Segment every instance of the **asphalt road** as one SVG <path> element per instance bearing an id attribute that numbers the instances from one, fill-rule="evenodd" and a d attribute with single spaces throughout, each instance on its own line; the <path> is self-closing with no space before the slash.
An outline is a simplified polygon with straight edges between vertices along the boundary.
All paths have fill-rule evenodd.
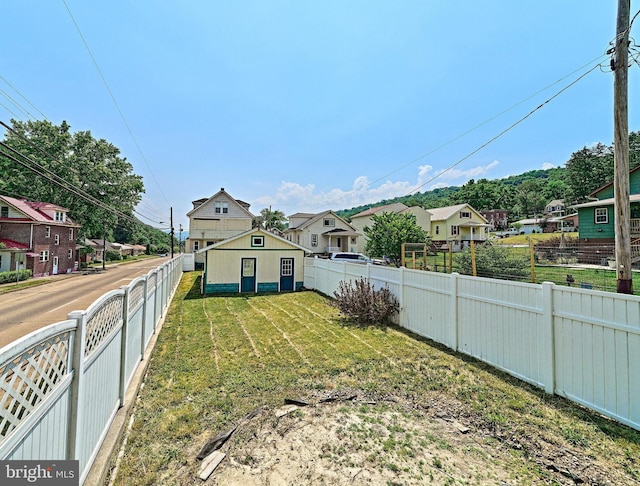
<path id="1" fill-rule="evenodd" d="M 101 273 L 86 275 L 79 274 L 64 275 L 52 277 L 50 283 L 0 295 L 0 348 L 33 331 L 51 324 L 65 320 L 70 312 L 87 308 L 104 293 L 128 284 L 135 278 L 146 274 L 168 260 L 167 257 L 142 260 L 134 263 L 111 266 Z"/>

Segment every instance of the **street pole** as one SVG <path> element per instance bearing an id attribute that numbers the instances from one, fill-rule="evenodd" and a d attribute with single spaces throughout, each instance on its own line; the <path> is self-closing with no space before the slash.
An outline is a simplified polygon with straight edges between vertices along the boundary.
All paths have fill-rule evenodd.
<path id="1" fill-rule="evenodd" d="M 614 207 L 615 229 L 615 249 L 617 276 L 617 293 L 632 294 L 630 218 L 629 175 L 628 99 L 628 59 L 630 4 L 630 0 L 618 0 L 618 9 L 616 31 L 615 51 L 612 66 L 614 73 Z"/>
<path id="2" fill-rule="evenodd" d="M 174 256 L 174 234 L 173 219 L 173 215 L 172 206 L 170 209 L 170 253 L 172 260 Z"/>
<path id="3" fill-rule="evenodd" d="M 105 270 L 106 252 L 106 221 L 103 221 L 103 246 L 102 265 L 102 270 Z"/>
<path id="4" fill-rule="evenodd" d="M 182 243 L 182 224 L 179 224 L 179 250 L 181 254 L 183 252 Z"/>

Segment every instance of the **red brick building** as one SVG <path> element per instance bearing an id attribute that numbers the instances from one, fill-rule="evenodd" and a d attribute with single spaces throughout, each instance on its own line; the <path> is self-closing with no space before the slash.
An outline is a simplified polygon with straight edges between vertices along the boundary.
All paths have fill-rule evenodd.
<path id="1" fill-rule="evenodd" d="M 10 241 L 18 244 L 4 245 L 0 250 L 0 271 L 7 271 L 19 268 L 31 269 L 34 276 L 41 276 L 71 272 L 75 269 L 77 229 L 81 227 L 67 216 L 68 209 L 50 203 L 29 201 L 0 195 L 0 240 Z"/>

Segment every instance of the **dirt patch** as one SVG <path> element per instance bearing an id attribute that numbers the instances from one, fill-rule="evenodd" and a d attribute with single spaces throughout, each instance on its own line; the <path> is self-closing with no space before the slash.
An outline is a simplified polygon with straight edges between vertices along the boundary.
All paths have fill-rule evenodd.
<path id="1" fill-rule="evenodd" d="M 548 442 L 538 429 L 507 435 L 494 423 L 488 422 L 461 404 L 435 395 L 428 401 L 416 403 L 395 396 L 375 396 L 350 390 L 305 398 L 309 406 L 285 406 L 275 409 L 262 409 L 251 418 L 243 422 L 220 450 L 228 455 L 205 484 L 220 485 L 347 485 L 490 484 L 505 485 L 528 484 L 579 484 L 610 485 L 633 484 L 619 469 L 595 461 L 578 447 Z"/>

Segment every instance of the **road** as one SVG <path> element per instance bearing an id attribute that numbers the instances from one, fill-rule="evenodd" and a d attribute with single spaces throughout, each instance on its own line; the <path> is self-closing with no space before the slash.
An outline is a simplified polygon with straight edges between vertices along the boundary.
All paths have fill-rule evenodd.
<path id="1" fill-rule="evenodd" d="M 53 277 L 50 283 L 0 295 L 0 348 L 29 333 L 42 327 L 67 319 L 67 315 L 74 310 L 84 310 L 103 294 L 128 284 L 135 278 L 146 274 L 168 260 L 168 257 L 142 260 L 137 262 L 108 267 L 104 272 L 87 275 L 77 274 Z"/>

